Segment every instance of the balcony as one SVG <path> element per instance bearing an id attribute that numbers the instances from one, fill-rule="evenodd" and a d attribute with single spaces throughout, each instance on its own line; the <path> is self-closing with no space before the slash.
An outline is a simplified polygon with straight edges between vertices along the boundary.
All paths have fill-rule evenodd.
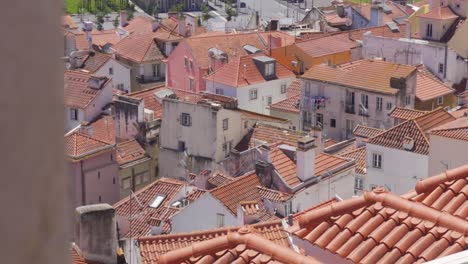
<path id="1" fill-rule="evenodd" d="M 367 117 L 369 116 L 368 109 L 366 109 L 362 107 L 360 107 L 359 110 L 359 115 L 362 116 Z"/>
<path id="2" fill-rule="evenodd" d="M 353 104 L 347 104 L 349 103 L 345 104 L 345 112 L 350 114 L 354 114 L 356 113 L 355 110 L 355 105 Z"/>

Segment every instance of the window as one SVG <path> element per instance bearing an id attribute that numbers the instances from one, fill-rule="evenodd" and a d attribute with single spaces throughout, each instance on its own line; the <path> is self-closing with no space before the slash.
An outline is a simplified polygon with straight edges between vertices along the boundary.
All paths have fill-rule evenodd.
<path id="1" fill-rule="evenodd" d="M 391 102 L 387 102 L 386 107 L 387 110 L 391 110 L 392 108 L 392 103 Z"/>
<path id="2" fill-rule="evenodd" d="M 190 71 L 193 71 L 193 62 L 191 59 L 189 64 L 190 66 Z"/>
<path id="3" fill-rule="evenodd" d="M 358 177 L 356 177 L 355 180 L 355 189 L 362 190 L 363 190 L 363 179 Z"/>
<path id="4" fill-rule="evenodd" d="M 266 97 L 267 101 L 267 105 L 270 106 L 272 103 L 272 96 L 268 96 Z"/>
<path id="5" fill-rule="evenodd" d="M 244 121 L 244 129 L 247 129 L 248 125 L 248 121 Z"/>
<path id="6" fill-rule="evenodd" d="M 426 36 L 428 37 L 432 37 L 432 24 L 427 24 L 426 31 Z"/>
<path id="7" fill-rule="evenodd" d="M 443 103 L 443 96 L 441 96 L 437 98 L 437 103 L 438 105 L 442 105 Z"/>
<path id="8" fill-rule="evenodd" d="M 444 72 L 444 64 L 443 63 L 439 63 L 438 68 L 438 73 L 439 73 L 443 74 Z"/>
<path id="9" fill-rule="evenodd" d="M 330 127 L 331 127 L 335 128 L 336 126 L 336 119 L 330 119 Z"/>
<path id="10" fill-rule="evenodd" d="M 74 108 L 71 108 L 70 111 L 70 119 L 73 120 L 78 120 L 78 109 Z"/>
<path id="11" fill-rule="evenodd" d="M 315 125 L 319 127 L 323 127 L 323 114 L 319 113 L 316 113 L 316 120 Z"/>
<path id="12" fill-rule="evenodd" d="M 152 65 L 153 77 L 159 77 L 160 75 L 160 64 L 154 64 Z"/>
<path id="13" fill-rule="evenodd" d="M 134 176 L 134 181 L 136 186 L 140 185 L 143 181 L 142 176 L 141 174 L 138 174 Z"/>
<path id="14" fill-rule="evenodd" d="M 113 69 L 111 66 L 109 69 L 109 75 L 113 75 L 114 71 L 113 73 Z"/>
<path id="15" fill-rule="evenodd" d="M 411 97 L 412 96 L 409 95 L 405 96 L 405 103 L 406 105 L 410 105 L 411 103 Z"/>
<path id="16" fill-rule="evenodd" d="M 142 179 L 143 183 L 149 182 L 150 180 L 150 176 L 149 171 L 144 171 L 142 175 L 143 175 Z"/>
<path id="17" fill-rule="evenodd" d="M 225 119 L 223 119 L 223 130 L 228 130 L 229 126 L 229 119 L 227 118 Z"/>
<path id="18" fill-rule="evenodd" d="M 102 200 L 100 194 L 98 199 L 100 203 Z"/>
<path id="19" fill-rule="evenodd" d="M 305 95 L 306 97 L 310 97 L 311 95 L 311 86 L 310 82 L 306 81 L 305 86 Z"/>
<path id="20" fill-rule="evenodd" d="M 225 157 L 228 157 L 230 152 L 231 152 L 232 146 L 232 141 L 231 141 L 224 143 L 222 146 L 223 151 L 225 155 Z"/>
<path id="21" fill-rule="evenodd" d="M 215 93 L 220 95 L 224 95 L 224 92 L 222 88 L 216 88 L 215 91 Z"/>
<path id="22" fill-rule="evenodd" d="M 194 79 L 190 78 L 189 79 L 189 87 L 190 91 L 193 91 L 194 89 Z"/>
<path id="23" fill-rule="evenodd" d="M 224 214 L 217 213 L 217 226 L 218 228 L 223 227 L 224 227 L 224 216 L 225 218 Z"/>
<path id="24" fill-rule="evenodd" d="M 378 111 L 382 111 L 383 103 L 383 98 L 381 97 L 377 97 L 376 100 L 376 110 Z"/>
<path id="25" fill-rule="evenodd" d="M 274 75 L 274 63 L 267 63 L 269 64 L 265 64 L 265 76 L 270 76 Z"/>
<path id="26" fill-rule="evenodd" d="M 184 57 L 184 66 L 187 70 L 188 66 L 188 61 L 187 57 Z"/>
<path id="27" fill-rule="evenodd" d="M 129 177 L 125 178 L 122 181 L 122 187 L 124 190 L 129 189 L 130 189 L 131 185 L 131 178 Z"/>
<path id="28" fill-rule="evenodd" d="M 149 206 L 153 208 L 158 208 L 164 200 L 167 197 L 163 195 L 158 195 Z"/>
<path id="29" fill-rule="evenodd" d="M 361 94 L 361 103 L 367 110 L 368 106 L 368 95 L 364 94 Z"/>
<path id="30" fill-rule="evenodd" d="M 185 146 L 185 142 L 183 141 L 178 141 L 178 150 L 182 152 L 183 150 L 184 152 L 186 148 Z"/>
<path id="31" fill-rule="evenodd" d="M 251 89 L 249 92 L 249 96 L 250 100 L 256 100 L 258 95 L 257 93 L 257 89 Z"/>
<path id="32" fill-rule="evenodd" d="M 381 154 L 373 153 L 372 160 L 372 166 L 375 168 L 380 168 L 378 169 L 382 168 L 382 156 Z"/>
<path id="33" fill-rule="evenodd" d="M 286 85 L 287 84 L 281 84 L 281 94 L 285 94 L 287 90 Z"/>
<path id="34" fill-rule="evenodd" d="M 377 188 L 377 185 L 372 184 L 371 183 L 370 188 L 371 191 Z"/>
<path id="35" fill-rule="evenodd" d="M 190 127 L 191 125 L 191 118 L 190 114 L 186 113 L 182 113 L 181 115 L 181 119 L 180 121 L 182 126 L 185 126 Z"/>
<path id="36" fill-rule="evenodd" d="M 100 179 L 100 175 L 101 177 L 99 170 L 97 175 L 98 179 Z"/>
<path id="37" fill-rule="evenodd" d="M 113 182 L 114 186 L 115 184 L 116 180 L 115 182 L 115 177 L 113 177 Z"/>
<path id="38" fill-rule="evenodd" d="M 111 153 L 110 157 L 110 161 L 113 161 L 113 155 Z"/>

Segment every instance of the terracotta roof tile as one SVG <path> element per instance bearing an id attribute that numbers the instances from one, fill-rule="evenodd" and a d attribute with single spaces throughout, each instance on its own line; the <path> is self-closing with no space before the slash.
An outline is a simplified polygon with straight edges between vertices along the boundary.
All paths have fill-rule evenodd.
<path id="1" fill-rule="evenodd" d="M 272 122 L 280 124 L 288 123 L 290 121 L 287 119 L 281 118 L 268 115 L 261 114 L 254 112 L 249 111 L 241 109 L 237 109 L 238 112 L 240 113 L 243 120 L 252 120 L 261 122 L 263 121 L 268 122 Z"/>
<path id="2" fill-rule="evenodd" d="M 442 174 L 420 181 L 416 186 L 416 192 L 411 192 L 403 196 L 399 196 L 386 192 L 382 189 L 378 188 L 372 192 L 365 192 L 363 196 L 354 198 L 313 209 L 298 215 L 294 215 L 294 225 L 287 230 L 305 242 L 358 263 L 420 263 L 465 250 L 466 246 L 468 219 L 467 200 L 468 164 Z"/>
<path id="3" fill-rule="evenodd" d="M 442 96 L 455 93 L 455 90 L 447 86 L 438 79 L 423 66 L 419 66 L 417 71 L 416 90 L 416 96 L 418 100 L 425 101 L 430 100 Z"/>
<path id="4" fill-rule="evenodd" d="M 468 141 L 468 117 L 463 117 L 454 121 L 447 123 L 444 125 L 435 128 L 435 129 L 431 130 L 430 134 L 439 136 L 444 137 L 461 140 Z"/>
<path id="5" fill-rule="evenodd" d="M 397 94 L 399 90 L 390 87 L 390 77 L 405 78 L 416 71 L 416 67 L 400 64 L 396 64 L 382 61 L 364 60 L 359 60 L 349 63 L 343 64 L 335 68 L 327 65 L 318 65 L 311 68 L 304 74 L 302 78 L 348 86 L 366 90 L 389 94 Z"/>
<path id="6" fill-rule="evenodd" d="M 422 18 L 434 19 L 439 20 L 455 19 L 458 18 L 458 15 L 457 15 L 447 6 L 443 7 L 434 7 L 430 12 L 425 14 L 417 15 L 417 17 Z"/>
<path id="7" fill-rule="evenodd" d="M 259 57 L 267 57 L 262 53 L 256 53 L 250 55 L 238 56 L 232 59 L 225 65 L 213 73 L 207 76 L 205 79 L 211 81 L 224 84 L 233 87 L 241 87 L 261 83 L 268 81 L 263 76 L 254 62 L 254 58 Z M 276 63 L 275 71 L 276 79 L 280 79 L 291 78 L 295 76 L 294 74 L 280 63 Z"/>
<path id="8" fill-rule="evenodd" d="M 450 112 L 451 115 L 458 119 L 459 118 L 460 118 L 468 116 L 468 108 L 466 107 L 462 107 L 454 111 Z M 468 93 L 467 94 L 468 96 Z"/>
<path id="9" fill-rule="evenodd" d="M 74 132 L 65 136 L 65 151 L 67 156 L 73 159 L 78 159 L 97 152 L 100 151 L 107 151 L 111 149 L 112 145 L 108 143 L 78 132 Z"/>
<path id="10" fill-rule="evenodd" d="M 113 46 L 115 53 L 119 56 L 137 63 L 150 62 L 155 61 L 159 61 L 165 59 L 164 55 L 159 48 L 155 40 L 155 35 L 152 31 L 148 33 L 133 33 L 128 36 L 120 41 L 120 42 Z"/>
<path id="11" fill-rule="evenodd" d="M 102 67 L 105 63 L 111 59 L 111 55 L 98 52 L 96 52 L 91 56 L 92 55 L 87 55 L 85 59 L 81 68 L 90 72 L 90 73 L 94 73 Z"/>
<path id="12" fill-rule="evenodd" d="M 339 143 L 332 139 L 326 139 L 324 143 L 324 148 L 330 147 L 331 146 L 337 143 Z"/>
<path id="13" fill-rule="evenodd" d="M 300 79 L 296 79 L 291 83 L 287 89 L 287 97 L 286 99 L 270 105 L 270 110 L 281 111 L 295 113 L 299 113 L 300 89 L 301 85 L 301 81 Z"/>
<path id="14" fill-rule="evenodd" d="M 114 30 L 113 29 L 111 30 L 104 30 L 100 31 L 94 30 L 91 32 L 92 38 L 92 43 L 101 47 L 107 44 L 116 45 L 121 39 L 120 35 Z M 86 36 L 81 30 L 79 33 L 75 34 L 75 36 L 76 46 L 78 50 L 84 50 L 89 48 L 89 45 Z"/>
<path id="15" fill-rule="evenodd" d="M 122 166 L 126 164 L 140 160 L 146 160 L 150 159 L 148 155 L 146 155 L 146 153 L 144 149 L 135 139 L 132 139 L 124 142 L 118 143 L 116 147 L 117 151 L 116 150 L 117 155 L 116 160 L 119 165 Z"/>
<path id="16" fill-rule="evenodd" d="M 237 150 L 241 151 L 257 146 L 256 141 L 259 141 L 269 143 L 273 143 L 281 141 L 285 144 L 292 146 L 296 146 L 298 140 L 304 137 L 306 133 L 290 130 L 285 129 L 269 125 L 259 123 L 253 128 L 252 132 L 245 136 L 243 140 L 236 147 Z M 248 144 L 244 143 L 248 142 Z"/>
<path id="17" fill-rule="evenodd" d="M 102 114 L 89 124 L 91 126 L 92 130 L 92 137 L 99 140 L 103 141 L 109 144 L 115 144 L 115 123 L 114 116 Z"/>
<path id="18" fill-rule="evenodd" d="M 385 132 L 378 135 L 368 140 L 368 143 L 396 149 L 405 150 L 403 146 L 405 140 L 409 138 L 414 141 L 414 145 L 413 150 L 408 150 L 419 154 L 428 155 L 429 153 L 429 142 L 426 134 L 430 131 L 429 130 L 438 126 L 454 120 L 455 118 L 441 108 L 438 109 L 402 123 L 385 131 Z"/>
<path id="19" fill-rule="evenodd" d="M 359 46 L 361 44 L 349 39 L 349 34 L 335 34 L 337 35 L 328 36 L 300 42 L 293 44 L 296 46 L 308 55 L 312 57 L 319 57 L 327 55 L 332 54 L 348 51 Z"/>
<path id="20" fill-rule="evenodd" d="M 62 18 L 62 26 L 71 29 L 75 29 L 79 27 L 77 25 L 71 16 L 69 15 L 63 15 Z"/>
<path id="21" fill-rule="evenodd" d="M 406 108 L 400 107 L 395 107 L 389 114 L 389 116 L 396 119 L 407 120 L 413 119 L 417 117 L 425 114 L 429 112 L 425 111 L 424 111 Z"/>
<path id="22" fill-rule="evenodd" d="M 162 226 L 164 233 L 169 233 L 171 229 L 170 219 L 182 209 L 172 207 L 173 200 L 177 194 L 187 191 L 187 196 L 196 199 L 201 195 L 198 194 L 190 196 L 191 191 L 188 189 L 195 188 L 190 186 L 186 190 L 184 187 L 189 185 L 181 181 L 169 178 L 161 178 L 156 181 L 148 185 L 135 193 L 135 194 L 125 198 L 113 205 L 116 212 L 116 216 L 127 219 L 132 218 L 132 229 L 125 233 L 122 237 L 134 237 L 148 235 L 152 226 Z M 155 208 L 150 206 L 158 196 L 165 197 L 160 205 Z M 196 189 L 191 190 L 195 191 Z"/>
<path id="23" fill-rule="evenodd" d="M 235 178 L 227 175 L 225 175 L 222 173 L 216 173 L 210 177 L 207 181 L 214 186 L 218 187 L 230 183 L 235 180 Z"/>
<path id="24" fill-rule="evenodd" d="M 91 77 L 92 76 L 88 73 L 80 71 L 65 71 L 64 76 L 64 95 L 65 105 L 72 107 L 75 107 L 83 109 L 87 107 L 102 91 L 102 89 L 94 89 L 88 86 L 88 82 Z M 105 78 L 106 80 L 103 86 L 107 85 L 107 83 L 111 81 L 105 77 L 99 77 L 101 78 Z"/>
<path id="25" fill-rule="evenodd" d="M 383 22 L 385 23 L 390 22 L 394 22 L 395 20 L 399 18 L 403 18 L 408 16 L 406 12 L 403 9 L 405 8 L 392 1 L 385 1 L 385 5 L 391 9 L 391 13 L 387 14 L 383 12 Z M 370 21 L 371 17 L 371 4 L 363 4 L 361 5 L 360 6 L 360 14 L 369 21 Z M 356 6 L 352 8 L 356 9 Z"/>
<path id="26" fill-rule="evenodd" d="M 286 253 L 296 257 L 295 261 L 304 260 L 302 256 L 293 251 L 288 239 L 288 235 L 284 230 L 280 221 L 272 221 L 244 227 L 230 227 L 198 232 L 140 238 L 138 241 L 142 259 L 142 263 L 146 264 L 175 262 L 180 263 L 198 263 L 203 260 L 218 261 L 224 263 L 233 263 L 239 260 L 255 263 L 260 259 L 264 263 L 281 263 L 282 255 Z M 274 254 L 260 250 L 253 245 L 235 242 L 230 246 L 218 246 L 220 245 L 229 245 L 219 242 L 229 236 L 230 236 L 240 234 L 253 234 L 258 237 L 252 239 L 263 243 L 269 247 L 278 251 Z M 194 254 L 182 255 L 186 248 L 193 245 L 201 251 Z M 309 257 L 304 263 L 314 263 Z M 169 256 L 176 256 L 177 260 Z M 257 240 L 259 236 L 261 239 Z M 291 263 L 295 262 L 285 261 Z"/>
<path id="27" fill-rule="evenodd" d="M 71 249 L 70 247 L 71 263 L 74 264 L 92 264 L 88 262 L 82 257 L 81 252 L 76 245 L 72 245 Z"/>
<path id="28" fill-rule="evenodd" d="M 383 130 L 376 128 L 366 126 L 359 124 L 358 124 L 353 131 L 353 135 L 357 137 L 368 138 L 374 137 L 375 136 L 383 132 L 385 130 Z"/>
<path id="29" fill-rule="evenodd" d="M 366 161 L 366 147 L 362 147 L 355 150 L 341 154 L 342 157 L 355 160 L 355 169 L 356 173 L 363 175 L 366 175 L 366 166 L 367 168 Z"/>
<path id="30" fill-rule="evenodd" d="M 287 193 L 282 192 L 275 190 L 270 189 L 263 186 L 257 186 L 258 191 L 263 200 L 264 199 L 276 202 L 283 202 L 287 201 L 292 198 L 292 195 Z"/>

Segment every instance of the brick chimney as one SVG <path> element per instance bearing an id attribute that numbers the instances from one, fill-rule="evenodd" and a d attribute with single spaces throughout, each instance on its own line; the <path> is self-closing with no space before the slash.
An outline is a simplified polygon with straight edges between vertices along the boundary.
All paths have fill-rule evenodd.
<path id="1" fill-rule="evenodd" d="M 272 168 L 271 164 L 261 160 L 258 160 L 255 164 L 255 172 L 259 179 L 262 185 L 268 188 L 270 188 L 272 184 L 273 179 L 272 178 Z"/>
<path id="2" fill-rule="evenodd" d="M 296 154 L 296 161 L 297 175 L 303 182 L 308 180 L 314 177 L 315 173 L 315 149 L 316 147 L 314 143 L 314 138 L 305 136 L 307 137 L 298 140 Z"/>
<path id="3" fill-rule="evenodd" d="M 114 208 L 108 204 L 95 204 L 93 205 L 81 206 L 76 209 L 76 216 L 75 237 L 76 243 L 80 249 L 85 260 L 92 263 L 113 264 L 117 263 L 117 235 L 115 213 Z"/>

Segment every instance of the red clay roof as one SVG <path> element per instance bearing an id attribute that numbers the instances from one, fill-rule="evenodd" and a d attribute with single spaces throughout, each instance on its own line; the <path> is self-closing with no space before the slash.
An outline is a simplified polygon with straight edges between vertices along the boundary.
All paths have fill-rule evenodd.
<path id="1" fill-rule="evenodd" d="M 220 263 L 236 263 L 240 261 L 244 263 L 295 263 L 299 261 L 305 261 L 301 263 L 311 263 L 312 258 L 307 258 L 293 251 L 288 239 L 288 235 L 284 230 L 280 221 L 273 221 L 247 226 L 216 229 L 207 231 L 141 238 L 139 239 L 140 253 L 142 257 L 142 263 L 146 264 L 161 263 L 199 263 L 209 260 L 211 264 L 216 261 Z M 249 236 L 252 240 L 251 242 L 243 241 L 238 241 L 239 235 L 244 236 Z M 261 244 L 271 249 L 267 251 L 257 246 Z M 198 249 L 197 252 L 185 249 L 192 246 Z M 295 257 L 290 259 L 285 259 L 287 256 Z M 222 243 L 226 240 L 231 243 Z"/>
<path id="2" fill-rule="evenodd" d="M 324 65 L 318 65 L 311 68 L 304 74 L 302 78 L 318 81 L 347 86 L 365 90 L 389 94 L 398 94 L 398 89 L 390 87 L 390 77 L 402 78 L 400 77 L 406 78 L 414 72 L 416 71 L 416 67 L 407 65 L 390 63 L 391 62 L 368 60 L 358 60 L 335 67 Z"/>
<path id="3" fill-rule="evenodd" d="M 396 119 L 407 120 L 413 119 L 425 114 L 429 112 L 425 111 L 424 111 L 406 108 L 400 107 L 395 107 L 389 114 L 389 116 Z"/>
<path id="4" fill-rule="evenodd" d="M 105 63 L 111 59 L 111 55 L 98 52 L 95 52 L 93 56 L 87 55 L 85 59 L 81 68 L 90 72 L 90 73 L 94 73 L 102 67 Z"/>
<path id="5" fill-rule="evenodd" d="M 115 53 L 119 56 L 137 63 L 143 63 L 163 60 L 165 57 L 159 48 L 155 40 L 154 39 L 155 35 L 152 31 L 148 33 L 133 33 L 128 36 L 120 41 L 120 42 L 113 46 Z"/>
<path id="6" fill-rule="evenodd" d="M 349 159 L 355 160 L 355 169 L 356 173 L 363 175 L 366 175 L 366 169 L 367 165 L 366 160 L 366 147 L 362 147 L 342 154 L 339 156 Z"/>
<path id="7" fill-rule="evenodd" d="M 413 119 L 409 120 L 389 129 L 382 133 L 368 140 L 368 143 L 396 149 L 405 150 L 403 146 L 404 142 L 407 138 L 413 139 L 414 145 L 412 152 L 424 155 L 429 155 L 429 141 L 426 134 L 430 131 L 429 130 L 435 127 L 449 122 L 455 120 L 454 117 L 441 108 L 438 109 Z"/>
<path id="8" fill-rule="evenodd" d="M 236 147 L 237 150 L 242 151 L 257 146 L 256 142 L 257 140 L 262 142 L 271 143 L 279 142 L 280 141 L 285 144 L 292 146 L 296 146 L 298 140 L 306 136 L 306 133 L 285 129 L 277 127 L 271 125 L 263 124 L 258 123 L 253 129 L 251 133 L 247 134 L 242 140 Z"/>
<path id="9" fill-rule="evenodd" d="M 407 17 L 408 16 L 403 7 L 391 1 L 385 1 L 385 4 L 390 8 L 392 12 L 389 14 L 387 14 L 383 12 L 383 23 L 392 22 L 394 22 L 395 19 Z M 360 9 L 359 13 L 365 18 L 369 21 L 370 21 L 371 17 L 371 4 L 362 4 L 361 6 L 360 4 Z M 357 6 L 353 6 L 353 7 L 357 12 Z"/>
<path id="10" fill-rule="evenodd" d="M 148 185 L 134 194 L 125 198 L 113 205 L 116 212 L 116 216 L 126 218 L 132 218 L 132 229 L 125 234 L 121 234 L 125 237 L 134 237 L 148 235 L 152 226 L 157 226 L 162 225 L 163 229 L 163 233 L 169 233 L 171 229 L 170 219 L 182 209 L 176 208 L 171 206 L 176 195 L 184 192 L 187 184 L 181 181 L 169 178 L 161 178 L 156 181 Z M 165 196 L 165 198 L 157 208 L 149 207 L 158 196 Z M 191 196 L 189 191 L 187 194 L 187 198 L 192 197 L 198 198 L 200 195 Z M 202 190 L 192 189 L 192 192 L 205 192 Z"/>
<path id="11" fill-rule="evenodd" d="M 404 25 L 399 25 L 399 31 L 393 31 L 386 25 L 381 26 L 364 28 L 346 31 L 344 32 L 341 31 L 337 32 L 326 33 L 320 32 L 314 32 L 309 34 L 305 34 L 303 40 L 321 38 L 333 35 L 348 35 L 349 39 L 355 41 L 359 40 L 362 41 L 363 37 L 366 32 L 371 32 L 373 36 L 377 36 L 397 39 L 405 37 L 406 29 Z"/>
<path id="12" fill-rule="evenodd" d="M 467 165 L 421 181 L 416 186 L 416 192 L 412 192 L 403 196 L 398 196 L 378 188 L 371 192 L 365 192 L 363 196 L 349 199 L 309 211 L 294 218 L 294 224 L 288 230 L 303 241 L 328 252 L 347 259 L 355 263 L 420 263 L 456 253 L 467 249 L 468 229 L 468 165 Z"/>
<path id="13" fill-rule="evenodd" d="M 75 159 L 80 158 L 97 152 L 101 150 L 108 150 L 113 146 L 108 143 L 78 132 L 74 132 L 65 136 L 65 150 L 68 157 Z"/>
<path id="14" fill-rule="evenodd" d="M 124 142 L 118 143 L 116 147 L 117 151 L 116 150 L 117 156 L 116 161 L 120 166 L 133 162 L 140 160 L 148 160 L 149 158 L 146 154 L 145 150 L 144 149 L 135 139 L 133 139 Z"/>
<path id="15" fill-rule="evenodd" d="M 115 123 L 114 116 L 112 115 L 106 115 L 102 114 L 97 118 L 89 124 L 91 126 L 92 130 L 92 137 L 96 139 L 100 140 L 109 144 L 115 144 Z"/>
<path id="16" fill-rule="evenodd" d="M 462 117 L 454 121 L 447 123 L 432 130 L 431 130 L 430 134 L 436 135 L 438 136 L 467 141 L 468 141 L 468 117 Z"/>
<path id="17" fill-rule="evenodd" d="M 258 191 L 263 200 L 264 199 L 276 202 L 283 202 L 287 201 L 292 198 L 292 195 L 290 194 L 275 190 L 267 188 L 263 186 L 257 186 Z"/>
<path id="18" fill-rule="evenodd" d="M 231 182 L 211 190 L 210 193 L 217 199 L 227 207 L 234 215 L 237 215 L 237 208 L 241 202 L 246 201 L 255 201 L 259 204 L 260 218 L 262 220 L 268 220 L 271 218 L 265 210 L 261 197 L 256 187 L 256 186 L 260 185 L 259 179 L 254 170 L 242 176 L 237 177 Z"/>
<path id="19" fill-rule="evenodd" d="M 71 260 L 72 260 L 71 263 L 74 264 L 92 264 L 88 262 L 81 256 L 81 252 L 78 252 L 79 250 L 76 245 L 73 245 L 70 250 Z"/>
<path id="20" fill-rule="evenodd" d="M 420 18 L 425 18 L 438 20 L 442 20 L 453 19 L 458 18 L 458 15 L 457 15 L 447 6 L 443 7 L 435 7 L 429 12 L 425 14 L 421 14 L 416 16 Z"/>
<path id="21" fill-rule="evenodd" d="M 278 102 L 274 104 L 270 105 L 270 110 L 287 112 L 294 113 L 299 113 L 299 107 L 300 93 L 301 81 L 300 79 L 296 79 L 288 86 L 287 91 L 287 99 Z"/>
<path id="22" fill-rule="evenodd" d="M 254 59 L 255 57 L 266 56 L 260 52 L 255 54 L 247 55 L 231 59 L 227 64 L 223 66 L 215 72 L 206 77 L 205 79 L 211 81 L 224 84 L 233 87 L 240 87 L 252 85 L 267 82 L 258 68 L 255 64 Z M 276 63 L 275 71 L 276 77 L 274 80 L 279 79 L 291 78 L 296 76 L 292 72 L 285 67 L 279 63 Z"/>
<path id="23" fill-rule="evenodd" d="M 91 77 L 91 74 L 81 71 L 65 71 L 64 76 L 64 100 L 66 105 L 70 107 L 74 107 L 83 109 L 87 107 L 102 91 L 102 89 L 93 89 L 88 86 L 88 81 Z M 103 85 L 106 86 L 110 80 L 105 77 L 101 77 L 107 79 Z"/>
<path id="24" fill-rule="evenodd" d="M 340 52 L 350 51 L 354 48 L 358 47 L 361 44 L 349 39 L 349 34 L 336 34 L 338 35 L 333 35 L 300 42 L 295 44 L 296 46 L 307 54 L 312 57 L 319 57 L 331 54 L 342 53 Z"/>
<path id="25" fill-rule="evenodd" d="M 419 66 L 417 71 L 416 90 L 416 96 L 418 100 L 425 101 L 430 100 L 442 96 L 455 93 L 455 90 L 449 87 L 442 82 L 438 79 L 423 66 Z"/>
<path id="26" fill-rule="evenodd" d="M 366 126 L 359 124 L 354 128 L 353 133 L 353 135 L 357 137 L 368 138 L 374 137 L 375 136 L 383 132 L 385 130 L 383 130 L 376 128 Z"/>
<path id="27" fill-rule="evenodd" d="M 99 46 L 103 46 L 107 44 L 116 45 L 121 39 L 120 35 L 113 29 L 111 30 L 104 30 L 100 31 L 94 30 L 91 32 L 92 36 L 92 43 Z M 80 32 L 76 34 L 75 35 L 76 46 L 78 50 L 84 50 L 89 48 L 88 42 L 86 36 L 84 32 Z"/>
<path id="28" fill-rule="evenodd" d="M 214 186 L 218 187 L 232 182 L 236 178 L 226 175 L 225 175 L 222 173 L 216 173 L 210 177 L 207 181 Z"/>
<path id="29" fill-rule="evenodd" d="M 468 116 L 468 108 L 465 106 L 460 108 L 455 111 L 450 112 L 450 114 L 454 116 L 454 117 L 458 119 L 459 118 Z M 468 96 L 468 93 L 467 94 Z"/>
<path id="30" fill-rule="evenodd" d="M 69 15 L 66 15 L 62 16 L 62 26 L 71 29 L 75 29 L 79 27 L 77 25 L 71 16 Z"/>

